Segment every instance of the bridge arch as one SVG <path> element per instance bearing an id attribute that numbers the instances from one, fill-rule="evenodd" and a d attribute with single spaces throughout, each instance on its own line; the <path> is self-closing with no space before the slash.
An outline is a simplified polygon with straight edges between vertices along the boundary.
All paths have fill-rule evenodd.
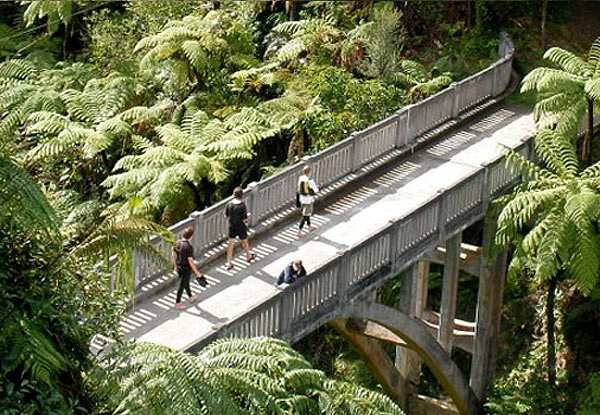
<path id="1" fill-rule="evenodd" d="M 390 307 L 377 303 L 362 301 L 354 301 L 347 305 L 332 320 L 351 319 L 360 319 L 369 321 L 384 327 L 406 342 L 408 348 L 416 352 L 430 368 L 445 391 L 451 398 L 461 414 L 466 415 L 476 414 L 479 410 L 480 404 L 464 375 L 452 360 L 450 355 L 428 331 L 424 323 Z M 374 357 L 362 352 L 363 357 L 368 360 Z M 392 378 L 399 376 L 395 374 Z"/>

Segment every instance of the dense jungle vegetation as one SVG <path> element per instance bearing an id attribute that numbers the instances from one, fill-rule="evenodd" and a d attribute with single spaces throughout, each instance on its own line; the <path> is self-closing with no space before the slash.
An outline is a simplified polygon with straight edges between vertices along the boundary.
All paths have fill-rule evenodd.
<path id="1" fill-rule="evenodd" d="M 204 413 L 401 414 L 399 407 L 384 395 L 363 362 L 331 329 L 323 328 L 292 347 L 275 339 L 258 339 L 217 342 L 195 357 L 148 345 L 124 345 L 101 359 L 91 356 L 87 345 L 95 333 L 118 338 L 117 324 L 131 289 L 131 249 L 156 254 L 147 237 L 157 234 L 172 238 L 164 228 L 230 194 L 233 188 L 257 180 L 326 147 L 484 67 L 495 60 L 500 30 L 508 31 L 517 48 L 515 68 L 524 79 L 510 101 L 533 106 L 538 125 L 536 144 L 540 165 L 509 155 L 509 161 L 522 172 L 524 184 L 498 202 L 498 245 L 510 245 L 512 261 L 506 287 L 498 369 L 484 409 L 491 414 L 600 414 L 600 312 L 598 220 L 600 216 L 600 152 L 591 128 L 579 142 L 575 131 L 600 106 L 600 7 L 592 2 L 283 2 L 178 2 L 49 1 L 0 3 L 0 414 Z M 459 318 L 473 320 L 478 281 L 462 274 Z M 444 399 L 439 386 L 425 367 L 419 391 Z M 430 276 L 429 302 L 439 302 L 441 274 L 434 266 Z M 379 291 L 380 301 L 393 305 L 397 298 L 398 280 Z M 109 281 L 108 261 L 117 254 L 118 281 Z M 456 355 L 456 360 L 468 368 L 470 358 Z M 478 243 L 478 228 L 465 236 Z"/>

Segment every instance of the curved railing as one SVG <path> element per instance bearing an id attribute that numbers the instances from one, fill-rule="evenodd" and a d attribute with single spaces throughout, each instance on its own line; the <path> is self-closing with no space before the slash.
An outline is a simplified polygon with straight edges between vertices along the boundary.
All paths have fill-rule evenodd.
<path id="1" fill-rule="evenodd" d="M 435 94 L 416 104 L 407 106 L 397 111 L 391 116 L 363 130 L 353 133 L 347 138 L 321 152 L 305 158 L 306 163 L 312 164 L 316 181 L 323 187 L 330 185 L 351 173 L 356 172 L 368 164 L 393 150 L 412 148 L 422 134 L 438 126 L 487 99 L 500 95 L 509 86 L 514 47 L 507 35 L 502 34 L 498 51 L 500 59 L 489 67 Z M 285 169 L 278 173 L 263 180 L 249 184 L 244 193 L 245 202 L 252 213 L 252 226 L 291 205 L 295 196 L 296 184 L 302 168 L 300 163 Z M 171 232 L 177 233 L 190 226 L 195 229 L 193 244 L 198 254 L 224 241 L 226 236 L 226 219 L 223 214 L 225 205 L 232 199 L 227 198 L 199 212 L 193 212 L 190 217 L 170 227 Z M 133 269 L 136 289 L 163 272 L 161 266 L 134 252 Z M 157 237 L 154 241 L 167 256 L 172 246 L 162 244 Z M 463 191 L 470 196 L 475 184 L 468 184 Z M 460 203 L 450 199 L 448 203 Z"/>

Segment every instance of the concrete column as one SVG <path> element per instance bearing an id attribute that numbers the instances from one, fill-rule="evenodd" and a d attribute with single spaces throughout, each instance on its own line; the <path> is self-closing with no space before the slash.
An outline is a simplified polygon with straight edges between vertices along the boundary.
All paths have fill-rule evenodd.
<path id="1" fill-rule="evenodd" d="M 413 318 L 421 318 L 427 299 L 427 291 L 429 268 L 429 262 L 421 261 L 412 265 L 402 273 L 402 285 L 399 297 L 399 301 L 398 310 Z M 395 365 L 402 377 L 406 381 L 403 386 L 408 394 L 416 393 L 416 389 L 414 385 L 418 385 L 419 381 L 422 361 L 418 354 L 411 350 L 400 346 L 396 346 L 396 352 Z"/>
<path id="2" fill-rule="evenodd" d="M 446 241 L 446 255 L 444 265 L 442 294 L 440 316 L 440 324 L 438 334 L 438 340 L 444 349 L 450 353 L 452 348 L 452 341 L 456 308 L 458 281 L 460 247 L 462 236 L 462 232 L 458 233 Z"/>
<path id="3" fill-rule="evenodd" d="M 499 333 L 504 283 L 507 265 L 507 249 L 502 249 L 498 252 L 492 252 L 491 248 L 496 228 L 496 217 L 488 213 L 484 222 L 483 253 L 479 283 L 477 308 L 476 313 L 476 331 L 470 376 L 470 386 L 479 400 L 483 402 L 487 388 L 492 378 L 495 364 L 497 338 Z"/>

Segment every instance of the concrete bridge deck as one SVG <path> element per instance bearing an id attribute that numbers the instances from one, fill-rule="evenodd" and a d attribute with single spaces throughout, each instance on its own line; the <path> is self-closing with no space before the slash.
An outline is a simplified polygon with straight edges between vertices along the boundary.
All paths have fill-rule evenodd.
<path id="1" fill-rule="evenodd" d="M 380 168 L 358 182 L 345 187 L 334 195 L 327 204 L 316 204 L 312 222 L 318 228 L 302 237 L 297 237 L 297 220 L 286 222 L 253 240 L 250 244 L 258 259 L 248 264 L 239 246 L 236 250 L 233 271 L 225 270 L 225 258 L 202 269 L 210 284 L 204 288 L 192 281 L 192 291 L 200 297 L 194 304 L 186 303 L 187 309 L 173 310 L 177 286 L 138 303 L 121 323 L 123 338 L 154 342 L 182 350 L 194 349 L 221 326 L 276 295 L 287 288 L 274 286 L 275 279 L 284 266 L 294 258 L 301 258 L 309 274 L 336 258 L 343 251 L 379 232 L 392 221 L 401 218 L 434 198 L 445 190 L 461 182 L 466 181 L 485 165 L 502 157 L 503 147 L 516 148 L 534 135 L 534 125 L 530 109 L 508 104 L 501 104 L 485 112 L 469 123 L 411 154 Z"/>

